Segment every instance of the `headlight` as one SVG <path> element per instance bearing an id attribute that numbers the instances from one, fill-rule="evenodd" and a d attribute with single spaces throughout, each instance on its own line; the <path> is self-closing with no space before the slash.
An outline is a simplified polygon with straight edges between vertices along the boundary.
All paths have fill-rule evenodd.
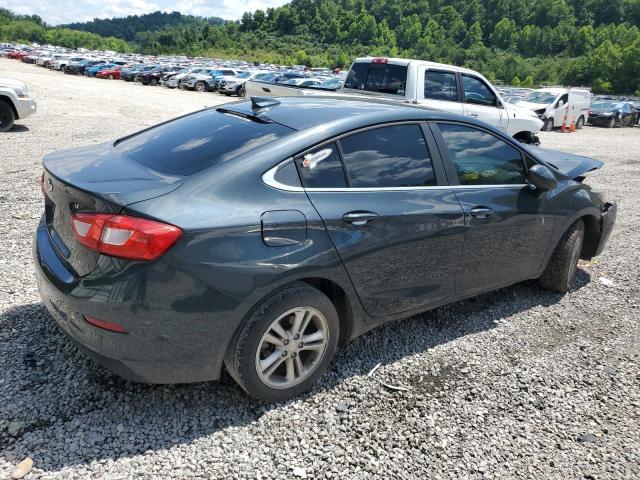
<path id="1" fill-rule="evenodd" d="M 233 87 L 237 84 L 234 82 L 229 82 L 225 84 L 223 84 L 227 87 Z"/>

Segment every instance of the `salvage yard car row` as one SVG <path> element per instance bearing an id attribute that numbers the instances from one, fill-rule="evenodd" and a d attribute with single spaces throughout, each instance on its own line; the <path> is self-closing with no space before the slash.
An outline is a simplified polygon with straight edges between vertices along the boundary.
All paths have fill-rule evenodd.
<path id="1" fill-rule="evenodd" d="M 226 61 L 206 58 L 168 57 L 154 57 L 110 52 L 68 51 L 57 47 L 35 48 L 24 46 L 13 46 L 0 49 L 1 56 L 15 59 L 71 74 L 81 75 L 103 79 L 133 81 L 146 85 L 194 90 L 199 92 L 218 91 L 222 94 L 244 96 L 244 83 L 249 79 L 258 78 L 263 81 L 321 88 L 334 89 L 342 84 L 345 78 L 326 69 L 316 69 L 312 72 L 303 66 L 286 67 L 271 65 L 254 65 L 241 61 Z"/>

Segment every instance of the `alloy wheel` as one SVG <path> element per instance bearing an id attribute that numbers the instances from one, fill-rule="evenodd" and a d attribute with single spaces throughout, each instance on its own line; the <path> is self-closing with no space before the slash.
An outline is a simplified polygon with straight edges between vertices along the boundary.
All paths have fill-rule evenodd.
<path id="1" fill-rule="evenodd" d="M 272 388 L 281 389 L 289 388 L 300 383 L 309 378 L 321 361 L 325 353 L 328 343 L 328 324 L 326 318 L 316 308 L 306 307 L 297 307 L 284 313 L 271 323 L 259 342 L 255 358 L 255 366 L 259 379 L 266 385 Z"/>

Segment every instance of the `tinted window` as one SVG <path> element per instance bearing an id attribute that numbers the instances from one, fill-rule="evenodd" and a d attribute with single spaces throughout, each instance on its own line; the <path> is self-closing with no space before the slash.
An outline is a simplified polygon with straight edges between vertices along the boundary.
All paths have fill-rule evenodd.
<path id="1" fill-rule="evenodd" d="M 335 144 L 330 144 L 318 148 L 296 159 L 298 170 L 305 186 L 312 188 L 342 188 L 347 187 L 347 185 L 341 160 Z"/>
<path id="2" fill-rule="evenodd" d="M 237 116 L 225 114 L 212 109 L 195 113 L 152 128 L 118 142 L 115 147 L 117 152 L 158 172 L 176 175 L 187 176 L 222 162 L 227 161 L 261 147 L 293 132 L 293 130 L 276 123 L 267 123 L 251 122 Z"/>
<path id="3" fill-rule="evenodd" d="M 352 135 L 340 141 L 344 157 L 345 166 L 347 170 L 352 187 L 402 187 L 435 185 L 435 179 L 429 155 L 421 129 L 418 125 L 399 125 L 388 127 L 376 128 Z"/>
<path id="4" fill-rule="evenodd" d="M 407 72 L 407 66 L 378 63 L 361 62 L 363 63 L 354 63 L 351 68 L 344 86 L 348 88 L 389 94 L 404 95 L 405 91 Z"/>
<path id="5" fill-rule="evenodd" d="M 454 73 L 450 73 L 426 70 L 425 74 L 424 95 L 425 98 L 440 100 L 454 101 L 458 101 L 458 94 L 457 90 L 456 77 Z"/>
<path id="6" fill-rule="evenodd" d="M 474 128 L 452 124 L 438 124 L 461 185 L 483 185 L 522 184 L 526 183 L 526 176 L 522 156 L 518 150 L 493 135 Z"/>
<path id="7" fill-rule="evenodd" d="M 471 103 L 494 106 L 498 103 L 495 95 L 487 85 L 479 79 L 466 75 L 462 75 L 462 79 L 464 94 L 464 102 Z"/>

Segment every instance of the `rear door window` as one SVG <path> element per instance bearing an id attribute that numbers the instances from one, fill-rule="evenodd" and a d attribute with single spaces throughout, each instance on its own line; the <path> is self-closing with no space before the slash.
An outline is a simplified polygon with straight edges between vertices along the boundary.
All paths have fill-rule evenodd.
<path id="1" fill-rule="evenodd" d="M 340 140 L 345 165 L 350 181 L 351 187 L 412 187 L 437 185 L 429 153 L 420 126 L 413 124 L 408 125 L 397 125 L 372 129 L 357 133 Z"/>
<path id="2" fill-rule="evenodd" d="M 207 109 L 157 126 L 116 142 L 115 149 L 119 154 L 160 173 L 183 176 L 188 176 L 225 161 L 229 161 L 244 154 L 249 153 L 295 131 L 280 124 L 254 122 L 235 115 L 222 113 L 212 109 Z"/>
<path id="3" fill-rule="evenodd" d="M 359 62 L 352 65 L 344 85 L 347 88 L 394 95 L 405 95 L 407 72 L 407 66 L 384 63 Z"/>
<path id="4" fill-rule="evenodd" d="M 318 148 L 298 157 L 296 162 L 300 176 L 305 187 L 312 188 L 343 188 L 347 187 L 346 179 L 343 167 L 337 147 L 335 142 Z"/>
<path id="5" fill-rule="evenodd" d="M 424 93 L 424 98 L 437 100 L 452 101 L 458 101 L 458 92 L 456 78 L 456 74 L 452 72 L 447 72 L 428 70 L 425 72 Z"/>

